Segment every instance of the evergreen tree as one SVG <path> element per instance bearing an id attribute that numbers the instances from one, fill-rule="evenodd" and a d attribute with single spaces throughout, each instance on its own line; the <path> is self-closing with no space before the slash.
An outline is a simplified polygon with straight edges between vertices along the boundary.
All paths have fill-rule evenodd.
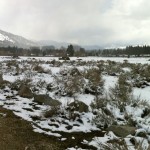
<path id="1" fill-rule="evenodd" d="M 74 56 L 74 50 L 73 45 L 69 45 L 66 51 L 67 55 L 70 56 Z"/>

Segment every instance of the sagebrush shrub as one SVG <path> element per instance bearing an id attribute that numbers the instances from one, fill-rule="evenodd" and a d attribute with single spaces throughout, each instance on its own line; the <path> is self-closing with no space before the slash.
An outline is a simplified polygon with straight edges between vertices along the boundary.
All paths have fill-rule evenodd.
<path id="1" fill-rule="evenodd" d="M 103 92 L 103 90 L 104 80 L 102 79 L 101 72 L 98 68 L 91 68 L 87 70 L 86 71 L 84 75 L 84 76 L 88 81 L 86 87 L 89 92 L 89 93 L 97 95 L 100 94 L 104 93 Z"/>
<path id="2" fill-rule="evenodd" d="M 107 115 L 104 111 L 103 109 L 99 109 L 96 116 L 93 118 L 92 123 L 96 124 L 97 126 L 97 127 L 101 128 L 105 128 L 104 129 L 109 127 L 110 126 L 114 123 L 115 119 L 113 116 L 114 115 Z"/>
<path id="3" fill-rule="evenodd" d="M 130 83 L 127 82 L 127 80 L 126 75 L 125 77 L 122 73 L 119 77 L 118 82 L 115 86 L 116 87 L 110 88 L 109 96 L 110 98 L 114 103 L 115 105 L 120 108 L 121 111 L 124 111 L 125 110 L 125 106 L 129 105 L 131 103 L 132 89 L 132 85 L 131 87 Z"/>
<path id="4" fill-rule="evenodd" d="M 33 68 L 33 70 L 38 72 L 39 73 L 44 73 L 45 72 L 43 68 L 41 66 L 37 65 Z"/>
<path id="5" fill-rule="evenodd" d="M 83 79 L 82 75 L 77 72 L 73 72 L 72 69 L 68 70 L 65 68 L 66 69 L 62 70 L 61 69 L 60 76 L 55 76 L 55 80 L 57 84 L 59 89 L 59 93 L 62 95 L 74 96 L 75 93 L 79 93 L 83 91 L 84 81 L 84 77 Z"/>

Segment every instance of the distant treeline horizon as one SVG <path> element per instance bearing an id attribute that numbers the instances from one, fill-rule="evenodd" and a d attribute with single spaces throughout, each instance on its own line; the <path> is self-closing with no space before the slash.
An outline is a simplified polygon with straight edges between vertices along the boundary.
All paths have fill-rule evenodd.
<path id="1" fill-rule="evenodd" d="M 15 47 L 0 47 L 0 55 L 3 56 L 54 56 L 61 57 L 67 55 L 69 51 L 71 51 L 71 55 L 68 56 L 71 56 L 83 57 L 86 56 L 95 56 L 112 57 L 127 57 L 134 56 L 138 57 L 143 56 L 150 56 L 150 47 L 149 45 L 139 46 L 128 46 L 124 48 L 116 48 L 93 50 L 87 50 L 83 48 L 81 48 L 78 50 L 74 50 L 73 46 L 69 44 L 68 48 L 65 48 L 55 49 L 54 45 L 52 48 L 52 46 L 45 48 L 47 47 L 42 48 L 38 47 L 32 47 L 28 49 L 26 49 Z"/>
<path id="2" fill-rule="evenodd" d="M 127 46 L 127 47 L 123 49 L 118 49 L 120 48 L 116 49 L 110 49 L 106 50 L 108 49 L 103 50 L 102 56 L 103 55 L 108 55 L 106 54 L 118 56 L 121 55 L 136 55 L 134 56 L 146 55 L 150 54 L 150 46 L 145 45 L 143 46 Z"/>

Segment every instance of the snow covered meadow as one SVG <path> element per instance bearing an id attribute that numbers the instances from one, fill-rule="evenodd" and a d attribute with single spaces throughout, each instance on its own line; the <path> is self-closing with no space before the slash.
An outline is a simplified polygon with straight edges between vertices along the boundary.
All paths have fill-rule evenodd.
<path id="1" fill-rule="evenodd" d="M 18 59 L 14 59 L 10 57 L 0 57 L 0 71 L 0 105 L 7 109 L 12 110 L 14 114 L 32 123 L 33 131 L 57 137 L 62 141 L 68 140 L 64 135 L 64 133 L 72 133 L 76 132 L 85 133 L 93 133 L 93 137 L 90 139 L 87 137 L 83 138 L 82 144 L 91 146 L 96 149 L 132 149 L 140 149 L 148 150 L 150 141 L 150 58 L 128 58 L 84 57 L 80 58 L 72 57 L 68 61 L 64 60 L 60 60 L 56 57 L 21 57 Z M 83 149 L 77 146 L 67 149 Z M 96 130 L 99 136 L 94 134 Z M 73 136 L 71 140 L 76 140 Z"/>

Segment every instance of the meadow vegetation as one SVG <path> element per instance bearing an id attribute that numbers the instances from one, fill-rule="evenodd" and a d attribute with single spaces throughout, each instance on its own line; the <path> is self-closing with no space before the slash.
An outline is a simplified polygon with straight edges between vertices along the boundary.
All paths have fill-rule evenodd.
<path id="1" fill-rule="evenodd" d="M 64 125 L 65 131 L 62 132 L 75 132 L 75 129 L 78 129 L 78 132 L 83 132 L 82 128 L 86 125 L 90 126 L 88 131 L 92 132 L 92 126 L 98 131 L 112 132 L 123 141 L 124 139 L 124 143 L 120 143 L 119 140 L 114 140 L 106 141 L 110 144 L 104 144 L 99 141 L 96 143 L 104 149 L 116 149 L 121 150 L 128 149 L 128 144 L 131 144 L 135 149 L 142 150 L 142 144 L 137 145 L 138 141 L 144 139 L 148 145 L 144 150 L 148 150 L 150 141 L 150 132 L 149 128 L 150 124 L 150 107 L 148 102 L 139 98 L 137 99 L 133 94 L 134 88 L 143 89 L 150 86 L 150 64 L 132 64 L 125 60 L 124 63 L 107 60 L 109 61 L 84 61 L 80 60 L 76 61 L 72 60 L 51 60 L 45 61 L 32 58 L 27 59 L 15 59 L 5 60 L 1 63 L 0 86 L 0 92 L 3 97 L 3 101 L 2 106 L 15 112 L 20 116 L 24 111 L 30 117 L 26 120 L 29 120 L 37 127 L 43 130 L 44 133 L 48 132 L 61 134 L 59 129 Z M 117 79 L 113 86 L 109 82 L 109 88 L 106 88 L 106 78 L 110 78 Z M 21 105 L 22 109 L 15 110 L 18 101 L 26 101 Z M 42 128 L 43 121 L 48 122 L 48 128 Z M 127 131 L 128 135 L 125 135 L 114 129 L 121 128 L 123 133 Z M 128 137 L 129 141 L 125 142 L 125 137 Z M 25 107 L 28 102 L 30 107 L 26 108 Z M 37 112 L 35 116 L 31 112 Z"/>

